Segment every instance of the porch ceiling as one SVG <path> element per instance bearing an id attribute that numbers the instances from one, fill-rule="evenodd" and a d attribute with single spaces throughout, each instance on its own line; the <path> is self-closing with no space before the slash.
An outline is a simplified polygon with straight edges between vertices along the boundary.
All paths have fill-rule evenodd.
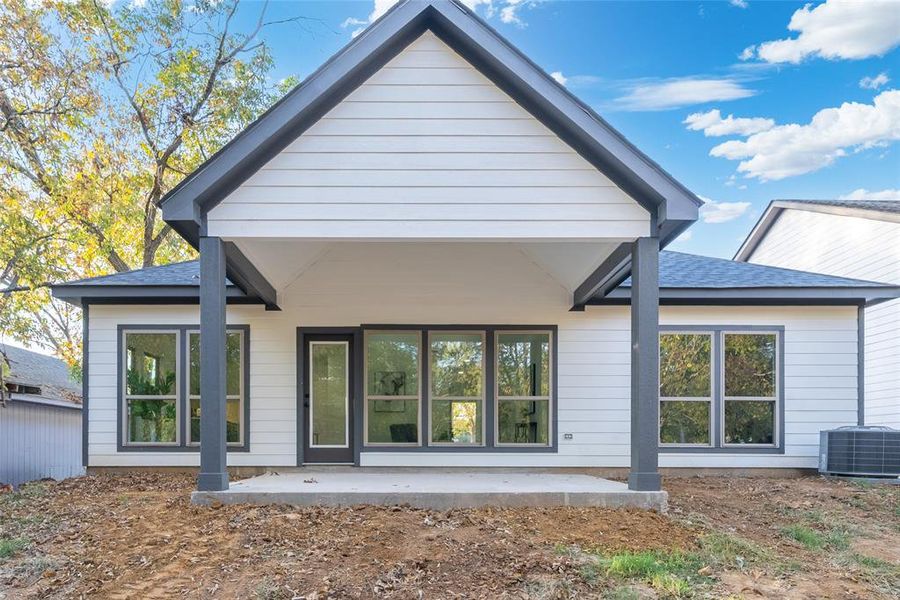
<path id="1" fill-rule="evenodd" d="M 413 263 L 434 265 L 444 262 L 457 268 L 461 265 L 489 262 L 509 264 L 510 268 L 519 268 L 530 263 L 532 269 L 542 272 L 571 293 L 610 256 L 621 243 L 629 240 L 609 240 L 586 242 L 544 241 L 486 241 L 472 242 L 452 241 L 380 242 L 362 241 L 318 241 L 291 239 L 241 238 L 231 240 L 276 289 L 282 293 L 321 261 L 366 262 L 368 267 L 377 269 L 380 262 L 397 262 L 400 257 Z M 385 271 L 396 269 L 396 264 L 385 265 Z"/>

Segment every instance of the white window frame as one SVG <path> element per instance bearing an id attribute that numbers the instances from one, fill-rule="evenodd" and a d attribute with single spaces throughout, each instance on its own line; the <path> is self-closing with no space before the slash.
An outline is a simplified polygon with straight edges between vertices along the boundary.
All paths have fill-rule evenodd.
<path id="1" fill-rule="evenodd" d="M 309 449 L 345 449 L 350 447 L 349 417 L 351 408 L 350 403 L 350 343 L 345 340 L 309 340 L 309 361 L 308 366 L 309 380 L 309 426 Z M 344 428 L 345 432 L 345 443 L 341 445 L 329 444 L 313 444 L 314 409 L 313 362 L 314 355 L 313 346 L 344 346 L 345 358 L 344 382 L 345 388 L 344 396 L 345 410 Z"/>
<path id="2" fill-rule="evenodd" d="M 244 446 L 245 432 L 245 382 L 244 378 L 245 370 L 245 360 L 249 357 L 245 357 L 245 333 L 243 329 L 226 329 L 226 340 L 228 335 L 236 334 L 240 336 L 239 346 L 240 350 L 239 371 L 239 395 L 226 394 L 226 402 L 230 400 L 239 400 L 239 440 L 235 442 L 227 442 L 226 446 L 239 447 Z M 185 386 L 186 384 L 187 404 L 186 409 L 187 415 L 186 430 L 187 446 L 199 447 L 201 442 L 191 440 L 191 401 L 200 399 L 200 394 L 192 394 L 190 389 L 191 375 L 191 365 L 190 356 L 191 348 L 190 341 L 192 335 L 200 335 L 200 330 L 192 329 L 186 331 L 186 343 L 185 354 L 186 366 L 185 371 L 186 377 Z"/>
<path id="3" fill-rule="evenodd" d="M 136 329 L 122 329 L 122 353 L 120 361 L 121 393 L 122 403 L 121 407 L 122 447 L 181 447 L 181 403 L 180 399 L 181 379 L 181 354 L 179 350 L 181 343 L 180 329 L 152 329 L 134 328 Z M 175 394 L 161 396 L 139 395 L 127 394 L 128 348 L 128 338 L 129 334 L 175 334 Z M 175 442 L 138 442 L 130 440 L 129 413 L 129 404 L 130 400 L 142 400 L 175 401 Z M 133 355 L 133 359 L 139 358 Z"/>
<path id="4" fill-rule="evenodd" d="M 482 330 L 429 330 L 427 334 L 427 350 L 426 363 L 428 371 L 428 445 L 438 447 L 484 447 L 486 443 L 486 413 L 485 409 L 486 383 L 486 363 L 487 347 L 486 332 Z M 445 396 L 435 396 L 434 393 L 431 360 L 432 349 L 431 344 L 433 335 L 479 335 L 481 340 L 481 397 Z M 481 443 L 442 442 L 433 442 L 433 404 L 434 400 L 444 401 L 475 402 L 479 404 L 481 419 Z"/>
<path id="5" fill-rule="evenodd" d="M 719 409 L 721 413 L 720 437 L 722 448 L 763 448 L 768 449 L 779 448 L 780 439 L 780 414 L 783 390 L 780 389 L 781 373 L 781 331 L 777 330 L 757 329 L 752 330 L 740 329 L 721 330 L 719 337 L 720 377 L 719 384 L 721 401 Z M 726 335 L 774 335 L 774 346 L 775 350 L 774 361 L 774 397 L 740 397 L 736 396 L 726 397 L 725 393 L 726 379 L 725 353 L 726 349 L 725 339 Z M 727 443 L 725 438 L 726 424 L 726 415 L 725 406 L 726 402 L 739 402 L 742 401 L 765 401 L 773 403 L 773 444 Z"/>
<path id="6" fill-rule="evenodd" d="M 709 363 L 710 375 L 709 397 L 665 397 L 660 395 L 659 399 L 658 422 L 658 443 L 661 448 L 715 448 L 715 423 L 714 412 L 716 408 L 715 395 L 716 382 L 715 382 L 716 332 L 712 330 L 664 330 L 659 333 L 660 339 L 665 335 L 705 335 L 709 337 L 710 343 Z M 661 436 L 661 418 L 663 402 L 708 402 L 709 406 L 709 440 L 708 444 L 692 443 L 663 443 Z M 662 388 L 662 382 L 661 359 L 659 365 L 659 381 L 660 391 Z"/>
<path id="7" fill-rule="evenodd" d="M 421 329 L 396 329 L 370 330 L 366 329 L 363 336 L 363 446 L 368 447 L 422 447 L 422 373 L 423 347 Z M 415 334 L 418 341 L 418 346 L 416 370 L 417 382 L 417 395 L 394 396 L 376 395 L 370 395 L 368 387 L 368 340 L 370 335 L 394 334 L 405 335 Z M 368 426 L 370 401 L 374 402 L 378 400 L 393 400 L 416 401 L 417 405 L 416 427 L 417 431 L 417 441 L 413 443 L 405 442 L 369 442 L 368 437 Z"/>
<path id="8" fill-rule="evenodd" d="M 554 353 L 553 330 L 535 329 L 494 329 L 494 358 L 493 362 L 494 376 L 493 394 L 494 398 L 494 447 L 517 447 L 548 448 L 553 447 L 554 441 L 553 435 L 554 429 Z M 548 341 L 548 374 L 549 396 L 499 396 L 499 352 L 500 338 L 505 335 L 523 335 L 546 334 Z M 548 402 L 547 443 L 502 443 L 499 438 L 500 420 L 500 403 L 504 401 L 532 401 L 541 402 L 546 400 Z"/>

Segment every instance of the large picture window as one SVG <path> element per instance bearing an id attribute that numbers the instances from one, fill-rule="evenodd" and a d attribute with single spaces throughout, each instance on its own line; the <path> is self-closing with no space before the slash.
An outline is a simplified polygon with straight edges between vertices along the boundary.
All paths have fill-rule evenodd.
<path id="1" fill-rule="evenodd" d="M 123 450 L 149 448 L 197 450 L 200 440 L 200 335 L 196 326 L 177 325 L 164 327 L 148 326 L 120 327 L 121 425 L 120 446 Z M 248 358 L 247 354 L 249 331 L 246 326 L 229 326 L 226 337 L 226 440 L 231 450 L 249 450 L 247 424 Z"/>
<path id="2" fill-rule="evenodd" d="M 226 442 L 232 445 L 241 445 L 243 438 L 243 331 L 229 331 L 226 336 Z M 200 393 L 200 332 L 189 332 L 189 355 L 188 368 L 190 425 L 188 429 L 188 442 L 197 445 L 200 441 L 200 416 L 201 412 Z"/>
<path id="3" fill-rule="evenodd" d="M 429 332 L 429 367 L 431 440 L 432 444 L 483 445 L 484 363 L 484 333 Z"/>
<path id="4" fill-rule="evenodd" d="M 712 369 L 712 333 L 680 333 L 674 332 L 660 335 L 660 443 L 679 445 L 711 445 L 713 384 Z"/>
<path id="5" fill-rule="evenodd" d="M 551 385 L 551 332 L 499 332 L 495 333 L 496 341 L 497 443 L 503 445 L 550 445 Z"/>
<path id="6" fill-rule="evenodd" d="M 775 444 L 777 391 L 777 336 L 773 333 L 735 333 L 725 332 L 724 337 L 723 381 L 724 391 L 724 444 L 729 445 L 771 445 Z"/>
<path id="7" fill-rule="evenodd" d="M 124 373 L 125 443 L 144 445 L 175 445 L 179 443 L 178 417 L 179 413 L 178 400 L 178 357 L 179 331 L 125 331 L 124 336 Z"/>
<path id="8" fill-rule="evenodd" d="M 420 440 L 420 411 L 421 387 L 419 378 L 421 351 L 421 334 L 417 331 L 380 332 L 368 331 L 365 335 L 365 443 L 369 445 L 418 445 Z"/>
<path id="9" fill-rule="evenodd" d="M 660 418 L 659 439 L 661 447 L 711 447 L 723 450 L 780 448 L 781 388 L 779 375 L 781 367 L 780 330 L 747 330 L 736 328 L 711 328 L 707 330 L 665 331 L 660 334 Z"/>

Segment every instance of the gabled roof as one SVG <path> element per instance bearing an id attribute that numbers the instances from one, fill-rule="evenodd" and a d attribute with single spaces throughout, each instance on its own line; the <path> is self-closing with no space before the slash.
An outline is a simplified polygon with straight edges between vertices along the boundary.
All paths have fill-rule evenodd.
<path id="1" fill-rule="evenodd" d="M 623 137 L 593 111 L 544 72 L 470 10 L 456 0 L 402 0 L 174 188 L 161 201 L 164 219 L 196 247 L 203 215 L 236 188 L 425 31 L 429 29 L 650 212 L 664 245 L 696 220 L 701 201 Z"/>
<path id="2" fill-rule="evenodd" d="M 39 394 L 12 393 L 12 400 L 67 407 L 79 407 L 81 403 L 81 385 L 72 379 L 69 369 L 63 361 L 57 358 L 9 345 L 1 345 L 0 349 L 6 355 L 10 369 L 7 382 L 41 389 Z"/>
<path id="3" fill-rule="evenodd" d="M 662 299 L 675 298 L 699 300 L 744 298 L 749 299 L 763 298 L 793 300 L 804 298 L 823 300 L 832 299 L 837 304 L 900 297 L 900 287 L 886 284 L 818 274 L 662 250 L 660 254 L 660 294 Z M 156 289 L 171 289 L 177 286 L 199 288 L 199 264 L 197 260 L 64 284 L 54 288 L 54 295 L 72 301 L 83 287 L 93 290 L 105 287 L 115 290 L 125 290 L 138 296 Z M 630 298 L 630 277 L 607 297 L 612 299 Z M 63 295 L 56 291 L 60 288 L 65 288 Z M 596 298 L 590 303 L 599 303 L 602 299 Z"/>
<path id="4" fill-rule="evenodd" d="M 784 210 L 791 209 L 890 222 L 900 223 L 900 197 L 896 200 L 821 200 L 808 199 L 772 200 L 769 205 L 734 256 L 734 260 L 747 261 Z"/>

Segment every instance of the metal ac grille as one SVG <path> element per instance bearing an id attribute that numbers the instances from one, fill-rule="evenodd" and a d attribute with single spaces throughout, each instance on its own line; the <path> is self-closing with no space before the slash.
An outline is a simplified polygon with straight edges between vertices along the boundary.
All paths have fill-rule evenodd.
<path id="1" fill-rule="evenodd" d="M 829 431 L 827 435 L 827 471 L 840 474 L 900 476 L 900 431 Z"/>

